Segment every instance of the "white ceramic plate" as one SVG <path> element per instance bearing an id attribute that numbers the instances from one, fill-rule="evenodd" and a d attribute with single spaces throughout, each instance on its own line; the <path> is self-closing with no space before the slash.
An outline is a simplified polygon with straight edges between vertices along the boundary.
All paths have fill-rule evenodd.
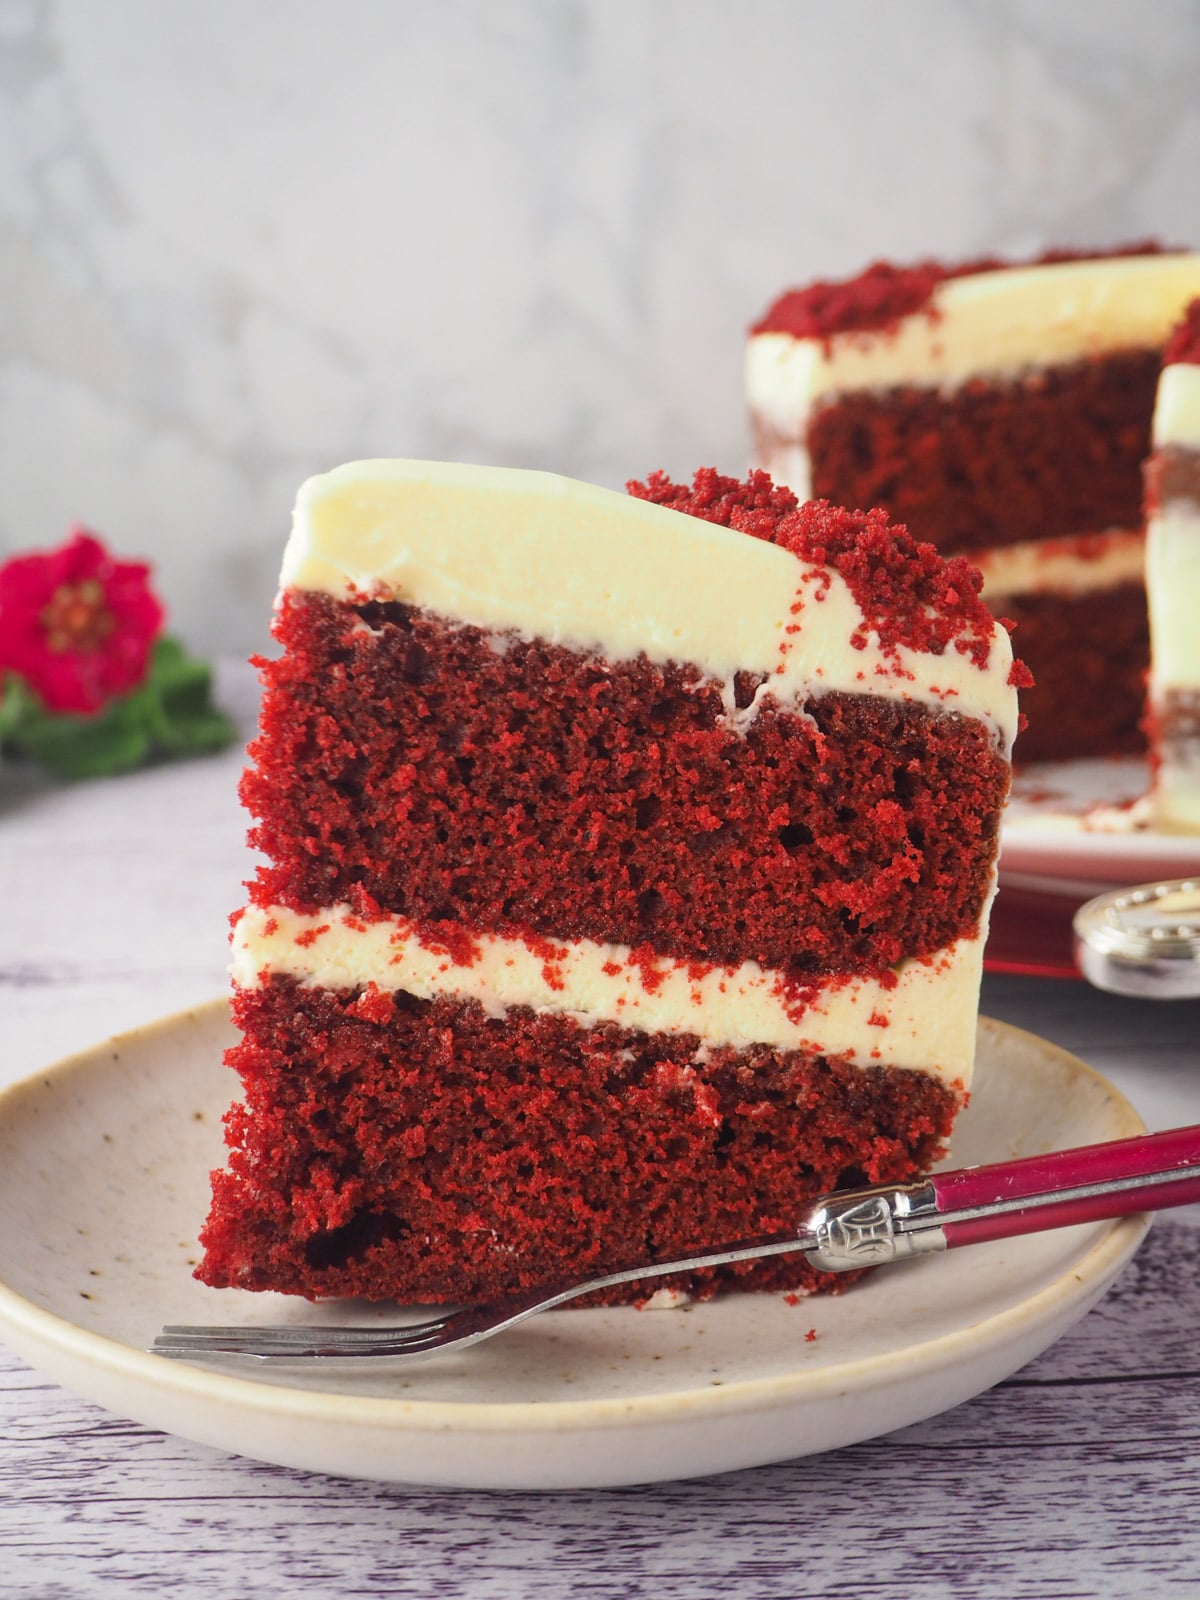
<path id="1" fill-rule="evenodd" d="M 736 1296 L 681 1311 L 559 1310 L 473 1350 L 399 1371 L 251 1369 L 253 1377 L 171 1362 L 143 1351 L 162 1322 L 386 1319 L 387 1312 L 354 1303 L 314 1308 L 294 1299 L 206 1289 L 191 1278 L 196 1230 L 207 1209 L 207 1171 L 222 1160 L 220 1119 L 235 1082 L 220 1058 L 231 1033 L 224 1004 L 215 1002 L 100 1045 L 4 1092 L 0 1103 L 0 1336 L 47 1375 L 119 1414 L 229 1451 L 285 1465 L 382 1480 L 497 1488 L 595 1487 L 702 1475 L 821 1451 L 886 1432 L 950 1407 L 1002 1379 L 1052 1342 L 1095 1302 L 1140 1241 L 1147 1222 L 1133 1218 L 974 1247 L 881 1271 L 841 1296 L 788 1302 L 782 1295 Z M 1019 1030 L 984 1021 L 975 1094 L 956 1134 L 955 1164 L 1000 1159 L 1141 1132 L 1138 1115 L 1106 1081 L 1065 1052 Z"/>
<path id="2" fill-rule="evenodd" d="M 1139 758 L 1110 758 L 1038 765 L 1018 773 L 1002 831 L 1001 875 L 1077 881 L 1081 894 L 1108 885 L 1128 885 L 1200 872 L 1200 836 L 1164 834 L 1143 825 L 1143 809 L 1137 804 L 1150 787 L 1147 762 Z"/>

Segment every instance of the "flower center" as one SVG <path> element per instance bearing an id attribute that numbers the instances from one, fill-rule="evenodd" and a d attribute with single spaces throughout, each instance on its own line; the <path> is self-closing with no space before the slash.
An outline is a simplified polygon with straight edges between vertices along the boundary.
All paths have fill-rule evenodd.
<path id="1" fill-rule="evenodd" d="M 57 654 L 90 652 L 99 648 L 114 629 L 115 619 L 105 607 L 105 590 L 97 579 L 86 579 L 74 584 L 62 584 L 54 592 L 39 616 L 48 648 Z"/>

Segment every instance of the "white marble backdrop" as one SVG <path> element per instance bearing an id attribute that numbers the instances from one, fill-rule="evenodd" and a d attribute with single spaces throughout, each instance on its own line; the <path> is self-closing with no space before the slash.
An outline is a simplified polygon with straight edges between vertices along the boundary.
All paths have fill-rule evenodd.
<path id="1" fill-rule="evenodd" d="M 1031 251 L 1053 241 L 1100 244 L 1147 235 L 1200 243 L 1200 5 L 1188 0 L 476 0 L 0 0 L 0 551 L 56 542 L 74 519 L 92 523 L 123 551 L 153 559 L 177 629 L 205 651 L 259 643 L 296 483 L 308 473 L 357 455 L 400 454 L 540 466 L 612 484 L 655 468 L 741 467 L 747 450 L 739 380 L 743 328 L 781 288 L 819 274 L 852 271 L 875 257 Z"/>

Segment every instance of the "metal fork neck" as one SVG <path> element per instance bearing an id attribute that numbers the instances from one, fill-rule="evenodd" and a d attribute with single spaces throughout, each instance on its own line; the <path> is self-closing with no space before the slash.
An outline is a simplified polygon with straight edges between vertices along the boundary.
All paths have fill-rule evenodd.
<path id="1" fill-rule="evenodd" d="M 801 1235 L 810 1235 L 814 1242 L 804 1250 L 809 1263 L 824 1271 L 848 1271 L 882 1264 L 948 1248 L 933 1184 L 927 1181 L 901 1186 L 883 1186 L 867 1191 L 857 1190 L 840 1200 L 835 1194 L 826 1198 L 807 1220 Z"/>

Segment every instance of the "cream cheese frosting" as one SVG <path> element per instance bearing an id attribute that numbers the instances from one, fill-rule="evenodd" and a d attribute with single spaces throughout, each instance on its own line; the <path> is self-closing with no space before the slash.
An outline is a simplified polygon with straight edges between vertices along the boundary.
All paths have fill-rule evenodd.
<path id="1" fill-rule="evenodd" d="M 1146 572 L 1152 636 L 1151 692 L 1200 686 L 1200 506 L 1187 501 L 1167 503 L 1148 523 Z"/>
<path id="2" fill-rule="evenodd" d="M 622 494 L 545 473 L 409 461 L 364 461 L 309 480 L 300 490 L 281 575 L 282 588 L 323 592 L 342 599 L 391 597 L 462 623 L 535 637 L 620 659 L 687 662 L 726 685 L 731 709 L 735 673 L 765 674 L 764 690 L 786 705 L 829 691 L 881 695 L 962 713 L 988 724 L 1007 753 L 1015 733 L 1017 710 L 1008 638 L 997 629 L 983 667 L 952 646 L 939 656 L 899 646 L 884 649 L 838 571 L 808 566 L 785 548 Z"/>
<path id="3" fill-rule="evenodd" d="M 1157 393 L 1152 435 L 1155 448 L 1170 446 L 1200 451 L 1200 364 L 1175 363 L 1164 368 L 1160 376 Z"/>
<path id="4" fill-rule="evenodd" d="M 1002 269 L 945 280 L 936 287 L 930 304 L 886 330 L 849 331 L 826 338 L 798 339 L 782 331 L 752 335 L 746 351 L 746 385 L 750 406 L 762 423 L 785 439 L 803 439 L 809 414 L 828 396 L 906 385 L 952 389 L 973 377 L 1002 377 L 1030 369 L 1078 361 L 1107 350 L 1161 347 L 1188 302 L 1200 294 L 1200 253 L 1063 262 Z M 799 495 L 802 486 L 787 480 Z"/>
<path id="5" fill-rule="evenodd" d="M 703 1048 L 760 1044 L 783 1050 L 845 1055 L 864 1068 L 878 1061 L 928 1073 L 964 1091 L 970 1082 L 986 917 L 978 937 L 961 939 L 943 951 L 901 964 L 892 984 L 869 978 L 837 979 L 814 991 L 796 989 L 781 975 L 749 961 L 732 968 L 642 955 L 625 946 L 588 941 L 533 941 L 480 934 L 471 936 L 471 958 L 464 961 L 402 917 L 363 922 L 342 904 L 310 914 L 250 906 L 239 919 L 233 932 L 233 976 L 239 986 L 252 990 L 276 975 L 328 990 L 351 991 L 373 984 L 382 991 L 401 990 L 427 1000 L 440 996 L 477 1001 L 493 1016 L 517 1005 L 571 1016 L 585 1025 L 605 1021 L 641 1032 L 694 1033 Z"/>
<path id="6" fill-rule="evenodd" d="M 1155 826 L 1161 831 L 1179 833 L 1200 833 L 1200 763 L 1165 758 L 1159 768 L 1152 800 L 1152 815 Z"/>
<path id="7" fill-rule="evenodd" d="M 1112 529 L 1097 535 L 1030 541 L 970 553 L 969 559 L 984 575 L 983 599 L 994 609 L 1010 596 L 1047 592 L 1077 597 L 1125 584 L 1142 584 L 1145 564 L 1144 538 L 1141 530 Z"/>
<path id="8" fill-rule="evenodd" d="M 1149 697 L 1152 708 L 1162 716 L 1168 697 L 1181 693 L 1200 697 L 1200 506 L 1191 499 L 1170 499 L 1156 508 L 1148 521 L 1146 541 L 1146 579 L 1152 643 Z M 1158 748 L 1151 810 L 1156 825 L 1167 830 L 1200 832 L 1200 752 L 1192 740 L 1179 737 L 1167 729 Z M 1176 363 L 1165 368 L 1160 376 L 1153 427 L 1155 448 L 1200 452 L 1200 365 Z"/>
<path id="9" fill-rule="evenodd" d="M 1146 571 L 1152 645 L 1149 697 L 1152 708 L 1162 715 L 1168 697 L 1181 692 L 1200 697 L 1200 543 L 1200 505 L 1190 501 L 1172 501 L 1161 507 L 1148 523 Z M 1150 808 L 1156 826 L 1171 831 L 1200 832 L 1200 752 L 1192 741 L 1182 740 L 1167 731 L 1159 746 Z"/>

